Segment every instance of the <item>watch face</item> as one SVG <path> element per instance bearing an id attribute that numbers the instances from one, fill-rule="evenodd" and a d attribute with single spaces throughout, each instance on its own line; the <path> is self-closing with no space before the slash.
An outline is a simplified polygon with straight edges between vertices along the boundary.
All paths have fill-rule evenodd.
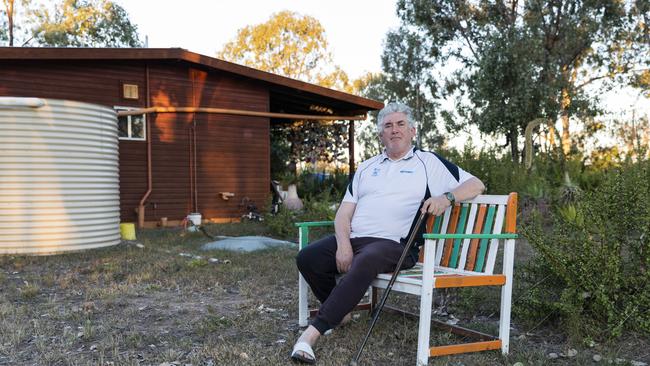
<path id="1" fill-rule="evenodd" d="M 455 197 L 454 196 L 451 192 L 446 192 L 448 193 L 445 193 L 446 198 L 451 202 L 453 203 L 455 201 Z"/>

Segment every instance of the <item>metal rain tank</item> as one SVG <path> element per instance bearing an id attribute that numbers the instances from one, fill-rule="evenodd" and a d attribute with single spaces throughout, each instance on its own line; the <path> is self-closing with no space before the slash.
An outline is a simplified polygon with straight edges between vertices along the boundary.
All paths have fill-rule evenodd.
<path id="1" fill-rule="evenodd" d="M 119 226 L 119 183 L 117 117 L 113 109 L 93 104 L 49 99 L 0 97 L 0 254 L 48 254 L 109 246 L 120 243 Z"/>

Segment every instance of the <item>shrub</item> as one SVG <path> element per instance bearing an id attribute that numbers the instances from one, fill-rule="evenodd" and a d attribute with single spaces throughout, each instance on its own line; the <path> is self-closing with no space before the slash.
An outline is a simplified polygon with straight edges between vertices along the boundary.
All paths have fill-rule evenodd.
<path id="1" fill-rule="evenodd" d="M 545 232 L 539 215 L 523 226 L 522 233 L 538 252 L 538 257 L 525 268 L 523 280 L 531 282 L 546 278 L 545 282 L 528 295 L 522 308 L 529 314 L 555 314 L 577 334 L 592 333 L 606 325 L 606 335 L 619 336 L 625 329 L 650 333 L 650 162 L 630 164 L 606 174 L 601 184 L 592 191 L 585 192 L 577 201 L 553 210 L 551 229 Z"/>
<path id="2" fill-rule="evenodd" d="M 334 219 L 336 209 L 339 202 L 328 199 L 328 194 L 323 194 L 318 197 L 310 199 L 307 198 L 303 199 L 303 210 L 291 211 L 282 206 L 276 215 L 267 214 L 264 219 L 268 228 L 272 235 L 289 240 L 296 240 L 298 230 L 294 223 L 309 221 L 330 221 Z"/>

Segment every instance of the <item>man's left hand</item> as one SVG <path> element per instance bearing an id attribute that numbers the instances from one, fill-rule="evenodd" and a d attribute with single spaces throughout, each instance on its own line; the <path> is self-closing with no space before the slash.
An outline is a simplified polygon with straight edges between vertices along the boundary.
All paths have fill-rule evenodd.
<path id="1" fill-rule="evenodd" d="M 427 212 L 432 215 L 437 216 L 443 214 L 447 207 L 449 207 L 451 203 L 444 195 L 439 196 L 430 198 L 425 201 L 422 208 L 422 212 Z"/>

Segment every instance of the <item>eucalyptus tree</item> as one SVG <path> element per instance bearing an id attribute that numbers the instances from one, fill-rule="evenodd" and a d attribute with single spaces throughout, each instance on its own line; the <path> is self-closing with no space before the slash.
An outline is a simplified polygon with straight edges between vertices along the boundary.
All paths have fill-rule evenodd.
<path id="1" fill-rule="evenodd" d="M 62 47 L 141 47 L 142 43 L 139 38 L 136 25 L 131 22 L 126 11 L 120 6 L 110 0 L 64 0 L 51 7 L 42 5 L 33 11 L 36 25 L 33 30 L 34 38 L 39 45 L 44 45 Z"/>
<path id="2" fill-rule="evenodd" d="M 0 40 L 6 40 L 8 45 L 31 46 L 82 47 L 137 47 L 142 46 L 137 30 L 137 26 L 130 21 L 128 14 L 122 7 L 109 0 L 62 0 L 54 1 L 22 0 L 3 0 L 4 7 L 0 13 L 0 25 L 5 25 L 0 30 Z"/>
<path id="3" fill-rule="evenodd" d="M 217 53 L 217 57 L 262 70 L 316 84 L 345 91 L 351 91 L 351 84 L 345 72 L 333 63 L 324 29 L 317 19 L 289 11 L 282 11 L 271 16 L 266 22 L 247 26 L 237 31 L 235 38 L 230 41 Z M 296 121 L 279 125 L 273 125 L 271 133 L 272 153 L 281 153 L 275 159 L 289 159 L 288 170 L 294 173 L 297 161 L 313 162 L 318 161 L 343 161 L 343 150 L 347 145 L 346 125 L 341 122 L 324 123 L 319 121 Z M 274 165 L 272 174 L 280 174 L 284 167 Z"/>
<path id="4" fill-rule="evenodd" d="M 403 24 L 398 30 L 390 31 L 386 36 L 382 60 L 383 77 L 376 80 L 385 84 L 383 88 L 384 95 L 379 98 L 387 101 L 398 100 L 410 106 L 414 112 L 414 116 L 417 126 L 417 145 L 421 147 L 432 148 L 442 141 L 435 124 L 436 118 L 436 112 L 438 105 L 435 100 L 437 93 L 438 84 L 432 76 L 434 63 L 430 55 L 430 42 L 415 29 Z"/>
<path id="5" fill-rule="evenodd" d="M 647 0 L 626 1 L 612 0 L 559 0 L 493 1 L 398 0 L 398 13 L 403 23 L 417 28 L 431 42 L 430 55 L 438 68 L 456 64 L 456 70 L 445 80 L 444 95 L 455 97 L 456 109 L 443 114 L 448 121 L 461 125 L 474 124 L 483 132 L 494 134 L 505 134 L 514 160 L 518 157 L 518 141 L 527 122 L 537 117 L 560 119 L 563 127 L 561 139 L 564 153 L 568 153 L 571 144 L 570 125 L 572 118 L 598 113 L 597 96 L 585 88 L 600 79 L 607 85 L 614 83 L 630 83 L 650 62 L 647 21 L 649 12 Z"/>

